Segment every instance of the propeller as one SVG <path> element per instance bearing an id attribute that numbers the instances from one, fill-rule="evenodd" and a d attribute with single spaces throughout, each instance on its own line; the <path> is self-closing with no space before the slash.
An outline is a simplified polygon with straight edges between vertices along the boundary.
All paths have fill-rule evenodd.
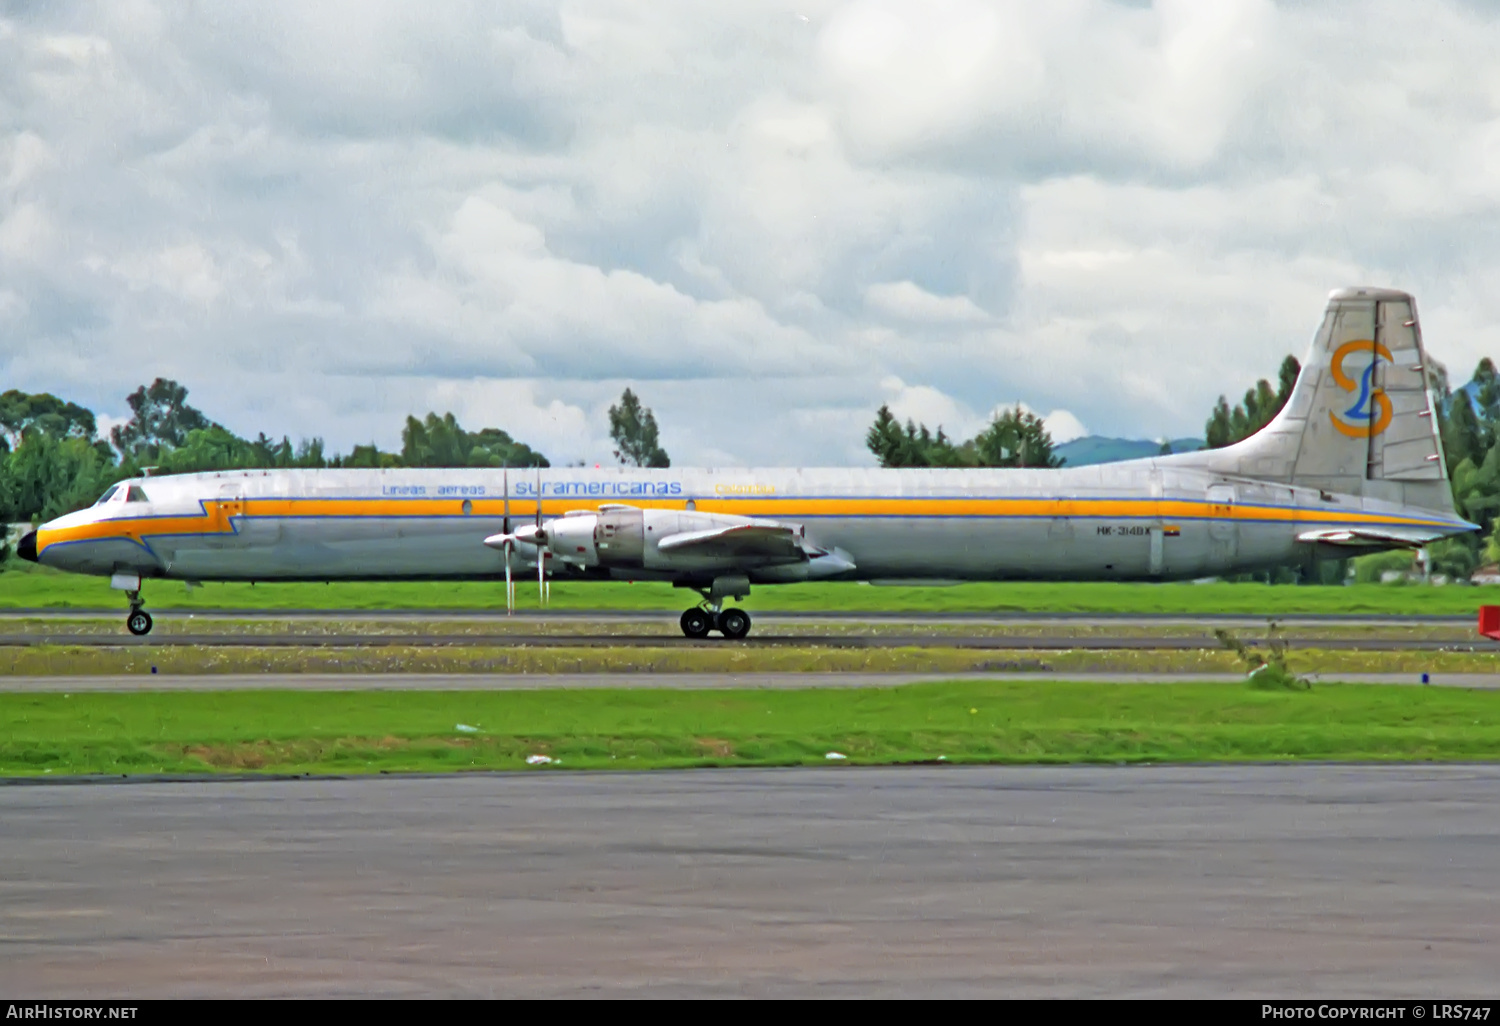
<path id="1" fill-rule="evenodd" d="M 508 471 L 504 474 L 505 490 L 503 532 L 484 538 L 484 544 L 492 548 L 503 550 L 506 559 L 507 601 L 508 613 L 514 610 L 514 585 L 509 557 L 519 542 L 536 547 L 540 598 L 541 604 L 546 606 L 550 597 L 550 590 L 546 567 L 548 534 L 542 523 L 541 477 L 539 467 L 537 473 L 536 511 L 534 524 L 512 531 L 509 506 Z"/>
<path id="2" fill-rule="evenodd" d="M 507 614 L 513 616 L 515 604 L 515 594 L 511 563 L 511 557 L 514 547 L 514 542 L 510 535 L 510 517 L 508 475 L 508 466 L 503 473 L 503 511 L 502 532 L 505 537 L 502 550 L 504 555 L 505 567 Z"/>
<path id="3" fill-rule="evenodd" d="M 549 595 L 549 588 L 546 573 L 546 560 L 548 551 L 545 544 L 539 544 L 538 553 L 539 604 L 544 607 L 548 605 Z M 536 470 L 536 508 L 535 533 L 538 538 L 545 540 L 545 533 L 542 526 L 542 483 L 539 465 Z"/>

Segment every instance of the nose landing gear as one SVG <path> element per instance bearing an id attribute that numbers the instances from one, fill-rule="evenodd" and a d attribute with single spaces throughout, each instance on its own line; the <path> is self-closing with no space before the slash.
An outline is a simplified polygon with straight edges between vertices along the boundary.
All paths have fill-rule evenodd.
<path id="1" fill-rule="evenodd" d="M 124 627 L 137 637 L 151 633 L 151 614 L 142 609 L 135 597 L 130 602 L 130 615 L 124 618 Z"/>
<path id="2" fill-rule="evenodd" d="M 130 611 L 127 617 L 126 626 L 130 633 L 137 636 L 147 635 L 152 629 L 153 621 L 149 613 L 145 612 L 141 595 L 142 577 L 137 573 L 120 571 L 113 574 L 110 581 L 111 588 L 125 592 L 129 603 Z"/>

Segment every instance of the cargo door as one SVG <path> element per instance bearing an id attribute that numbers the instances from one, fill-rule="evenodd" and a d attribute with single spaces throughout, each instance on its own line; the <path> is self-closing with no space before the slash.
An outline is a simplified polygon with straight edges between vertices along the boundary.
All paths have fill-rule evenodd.
<path id="1" fill-rule="evenodd" d="M 1164 485 L 1160 467 L 1154 467 L 1151 471 L 1149 481 L 1149 494 L 1152 500 L 1152 518 L 1149 528 L 1148 573 L 1152 576 L 1159 576 L 1163 574 L 1165 567 L 1164 525 L 1161 516 L 1161 503 L 1164 493 Z"/>
<path id="2" fill-rule="evenodd" d="M 1230 562 L 1237 556 L 1239 536 L 1238 522 L 1236 516 L 1237 491 L 1234 485 L 1218 484 L 1208 487 L 1207 494 L 1209 513 L 1209 535 L 1211 555 L 1215 562 Z"/>

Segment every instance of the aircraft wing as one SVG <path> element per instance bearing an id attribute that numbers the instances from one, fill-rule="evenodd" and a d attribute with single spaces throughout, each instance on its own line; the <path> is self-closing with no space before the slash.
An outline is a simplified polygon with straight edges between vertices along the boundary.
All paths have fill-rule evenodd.
<path id="1" fill-rule="evenodd" d="M 1362 526 L 1350 528 L 1327 528 L 1304 532 L 1297 536 L 1298 542 L 1312 542 L 1353 548 L 1386 546 L 1417 547 L 1444 536 L 1441 532 L 1423 530 L 1416 528 Z"/>
<path id="2" fill-rule="evenodd" d="M 658 543 L 659 552 L 667 554 L 796 560 L 804 558 L 804 551 L 793 528 L 783 525 L 754 523 L 731 525 L 670 535 Z"/>

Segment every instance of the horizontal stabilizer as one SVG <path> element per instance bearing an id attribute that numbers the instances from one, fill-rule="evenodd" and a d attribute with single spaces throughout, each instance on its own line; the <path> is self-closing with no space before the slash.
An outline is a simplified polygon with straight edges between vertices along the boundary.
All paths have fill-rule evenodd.
<path id="1" fill-rule="evenodd" d="M 1418 547 L 1446 536 L 1448 532 L 1411 528 L 1389 527 L 1358 527 L 1354 528 L 1327 528 L 1305 532 L 1298 535 L 1297 540 L 1304 543 L 1317 543 L 1354 548 Z"/>
<path id="2" fill-rule="evenodd" d="M 777 559 L 802 559 L 804 555 L 794 528 L 773 524 L 739 524 L 676 534 L 663 538 L 657 545 L 661 553 L 715 555 Z"/>

